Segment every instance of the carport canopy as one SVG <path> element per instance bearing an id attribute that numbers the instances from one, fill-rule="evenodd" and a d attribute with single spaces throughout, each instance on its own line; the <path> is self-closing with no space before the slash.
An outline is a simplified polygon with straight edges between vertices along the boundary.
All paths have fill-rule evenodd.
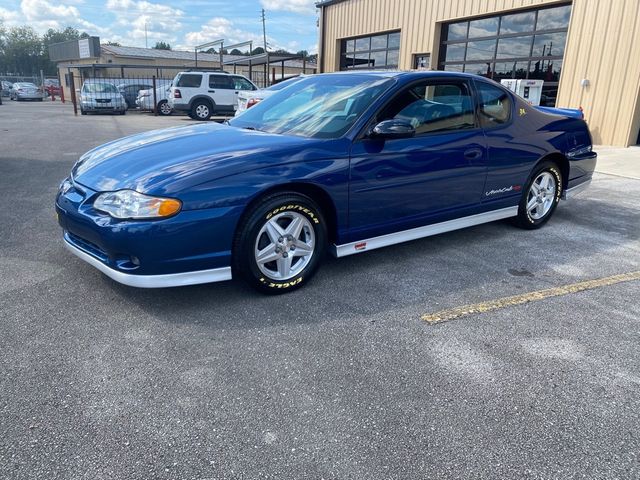
<path id="1" fill-rule="evenodd" d="M 295 54 L 273 53 L 266 52 L 261 54 L 253 55 L 226 61 L 222 65 L 233 65 L 234 73 L 236 73 L 236 66 L 249 66 L 249 78 L 251 78 L 252 69 L 256 66 L 260 66 L 264 69 L 265 83 L 268 87 L 268 75 L 267 70 L 270 64 L 280 64 L 281 70 L 281 79 L 285 79 L 285 62 L 291 60 L 302 60 L 303 64 L 303 71 L 304 71 L 306 60 L 304 56 Z"/>
<path id="2" fill-rule="evenodd" d="M 281 63 L 290 60 L 304 59 L 301 55 L 290 54 L 270 53 L 266 53 L 258 54 L 232 60 L 226 60 L 223 65 L 256 66 L 275 63 Z"/>

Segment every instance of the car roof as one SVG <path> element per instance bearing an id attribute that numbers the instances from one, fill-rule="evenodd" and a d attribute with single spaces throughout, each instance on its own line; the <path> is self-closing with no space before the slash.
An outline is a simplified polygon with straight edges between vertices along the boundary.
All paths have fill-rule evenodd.
<path id="1" fill-rule="evenodd" d="M 409 77 L 424 78 L 434 77 L 434 78 L 446 76 L 447 77 L 474 78 L 485 78 L 474 74 L 467 73 L 436 70 L 415 70 L 411 71 L 389 70 L 369 70 L 364 69 L 360 70 L 352 70 L 328 73 L 324 75 L 369 75 L 390 78 Z"/>
<path id="2" fill-rule="evenodd" d="M 229 72 L 223 71 L 214 70 L 210 71 L 187 70 L 185 71 L 181 71 L 177 73 L 180 74 L 208 74 L 206 73 L 215 74 L 222 74 L 231 75 Z"/>

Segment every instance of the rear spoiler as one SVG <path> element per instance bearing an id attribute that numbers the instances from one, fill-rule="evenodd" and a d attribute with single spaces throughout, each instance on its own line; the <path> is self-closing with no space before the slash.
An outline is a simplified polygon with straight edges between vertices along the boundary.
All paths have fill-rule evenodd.
<path id="1" fill-rule="evenodd" d="M 584 114 L 582 109 L 561 108 L 539 106 L 535 107 L 535 108 L 545 113 L 571 117 L 580 119 L 584 120 Z"/>

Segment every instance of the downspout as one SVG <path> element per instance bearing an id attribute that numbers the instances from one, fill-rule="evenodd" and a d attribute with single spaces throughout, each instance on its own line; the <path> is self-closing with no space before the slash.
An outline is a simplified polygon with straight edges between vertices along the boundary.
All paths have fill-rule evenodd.
<path id="1" fill-rule="evenodd" d="M 318 60 L 319 73 L 325 73 L 325 67 L 324 69 L 325 59 L 325 44 L 324 46 L 326 32 L 325 27 L 325 16 L 324 12 L 325 6 L 320 5 L 320 15 L 319 22 L 320 20 L 319 36 L 319 45 Z"/>

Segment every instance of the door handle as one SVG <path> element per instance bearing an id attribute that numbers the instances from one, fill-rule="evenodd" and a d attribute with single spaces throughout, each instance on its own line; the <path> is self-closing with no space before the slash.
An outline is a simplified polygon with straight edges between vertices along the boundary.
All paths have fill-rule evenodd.
<path id="1" fill-rule="evenodd" d="M 478 148 L 471 148 L 473 149 L 469 149 L 464 152 L 464 157 L 467 159 L 471 160 L 475 160 L 481 158 L 483 154 L 482 150 Z"/>
<path id="2" fill-rule="evenodd" d="M 239 92 L 237 91 L 235 91 L 236 96 Z"/>
<path id="3" fill-rule="evenodd" d="M 208 93 L 215 93 L 215 90 L 208 90 Z"/>

